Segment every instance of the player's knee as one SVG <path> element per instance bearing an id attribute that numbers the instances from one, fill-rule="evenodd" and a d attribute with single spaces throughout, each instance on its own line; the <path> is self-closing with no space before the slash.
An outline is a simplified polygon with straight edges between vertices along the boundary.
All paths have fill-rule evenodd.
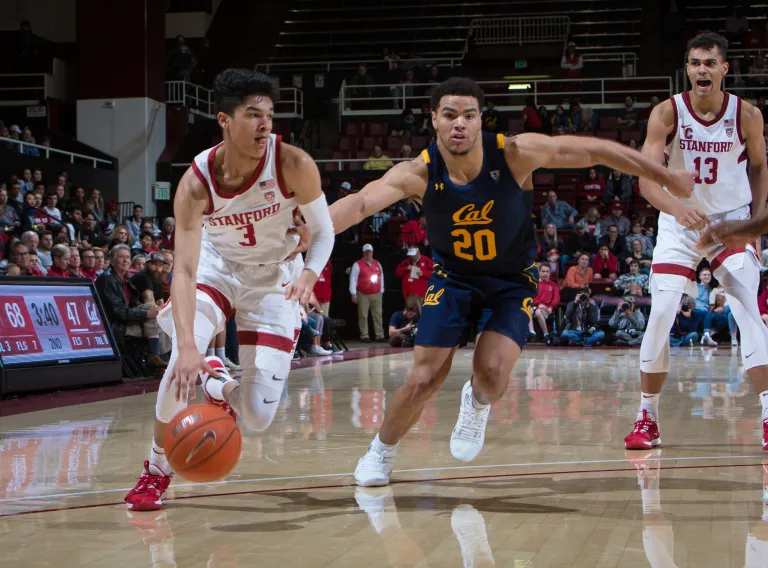
<path id="1" fill-rule="evenodd" d="M 483 361 L 475 361 L 473 365 L 473 375 L 474 373 L 473 383 L 478 384 L 492 385 L 499 384 L 506 381 L 504 370 L 505 366 L 500 358 L 493 358 Z"/>
<path id="2" fill-rule="evenodd" d="M 432 395 L 436 393 L 442 383 L 442 379 L 439 375 L 439 371 L 428 366 L 415 366 L 408 381 L 405 386 L 407 394 L 411 400 L 416 402 L 428 400 Z"/>
<path id="3" fill-rule="evenodd" d="M 277 411 L 278 401 L 268 403 L 264 402 L 258 402 L 252 407 L 250 406 L 244 409 L 241 415 L 242 420 L 247 429 L 254 432 L 260 432 L 264 431 L 270 426 L 274 419 Z"/>

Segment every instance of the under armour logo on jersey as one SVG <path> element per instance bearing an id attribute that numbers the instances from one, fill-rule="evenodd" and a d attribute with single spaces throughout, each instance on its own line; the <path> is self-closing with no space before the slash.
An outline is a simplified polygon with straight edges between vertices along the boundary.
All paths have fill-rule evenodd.
<path id="1" fill-rule="evenodd" d="M 435 192 L 436 191 L 440 191 L 444 190 L 444 183 L 438 182 L 437 181 L 434 185 Z"/>
<path id="2" fill-rule="evenodd" d="M 494 182 L 498 182 L 500 179 L 500 170 L 493 170 L 489 173 L 491 178 Z"/>

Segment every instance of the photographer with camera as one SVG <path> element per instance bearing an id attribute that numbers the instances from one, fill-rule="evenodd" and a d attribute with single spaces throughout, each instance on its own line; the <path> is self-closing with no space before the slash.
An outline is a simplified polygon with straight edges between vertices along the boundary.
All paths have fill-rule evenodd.
<path id="1" fill-rule="evenodd" d="M 402 312 L 397 312 L 392 315 L 389 324 L 389 342 L 392 347 L 413 347 L 419 321 L 418 308 L 415 302 L 410 301 Z"/>
<path id="2" fill-rule="evenodd" d="M 628 295 L 623 298 L 624 301 L 618 306 L 616 311 L 611 317 L 609 321 L 609 326 L 615 330 L 616 346 L 639 346 L 642 341 L 646 322 L 643 314 L 635 304 L 632 296 Z"/>
<path id="3" fill-rule="evenodd" d="M 599 321 L 599 311 L 597 305 L 589 298 L 590 291 L 588 287 L 583 287 L 577 294 L 575 299 L 567 304 L 566 308 L 564 328 L 560 338 L 560 344 L 564 346 L 575 343 L 585 346 L 593 346 L 605 339 L 605 334 L 597 328 Z"/>
<path id="4" fill-rule="evenodd" d="M 694 310 L 695 300 L 684 294 L 678 307 L 676 318 L 670 333 L 670 345 L 674 347 L 682 345 L 693 346 L 694 342 L 698 340 L 699 336 L 697 331 L 700 321 L 694 314 Z"/>

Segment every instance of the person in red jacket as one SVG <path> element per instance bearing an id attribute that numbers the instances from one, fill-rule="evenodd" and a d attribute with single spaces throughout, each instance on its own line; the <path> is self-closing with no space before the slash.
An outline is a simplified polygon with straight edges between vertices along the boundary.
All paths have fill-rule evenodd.
<path id="1" fill-rule="evenodd" d="M 612 280 L 616 280 L 618 277 L 618 260 L 609 250 L 608 245 L 604 244 L 599 247 L 598 253 L 593 260 L 593 266 L 594 278 L 606 278 Z"/>
<path id="2" fill-rule="evenodd" d="M 533 303 L 533 316 L 538 322 L 544 334 L 544 338 L 545 342 L 550 343 L 550 334 L 547 327 L 547 320 L 554 312 L 557 308 L 560 302 L 560 291 L 557 282 L 550 280 L 551 270 L 548 264 L 544 263 L 539 265 L 539 283 L 537 293 Z M 531 340 L 536 338 L 534 327 L 533 318 L 529 323 L 529 337 Z"/>
<path id="3" fill-rule="evenodd" d="M 758 306 L 761 318 L 767 327 L 768 325 L 768 287 L 764 287 L 758 298 Z"/>
<path id="4" fill-rule="evenodd" d="M 313 292 L 319 304 L 318 307 L 321 312 L 327 316 L 329 315 L 329 311 L 332 291 L 331 288 L 331 283 L 332 267 L 330 259 L 321 272 L 316 283 L 315 284 Z"/>
<path id="5" fill-rule="evenodd" d="M 382 323 L 382 298 L 384 290 L 383 270 L 381 264 L 373 258 L 373 246 L 367 243 L 362 246 L 363 257 L 351 266 L 349 288 L 352 302 L 358 305 L 358 319 L 361 341 L 368 344 L 371 340 L 368 331 L 368 312 L 372 315 L 375 338 L 377 342 L 384 342 L 389 341 L 385 338 Z"/>
<path id="6" fill-rule="evenodd" d="M 427 283 L 433 271 L 433 263 L 431 258 L 422 255 L 417 247 L 408 248 L 407 258 L 398 265 L 395 272 L 396 276 L 401 278 L 402 282 L 401 288 L 407 305 L 416 303 L 420 315 L 421 307 L 426 293 Z"/>

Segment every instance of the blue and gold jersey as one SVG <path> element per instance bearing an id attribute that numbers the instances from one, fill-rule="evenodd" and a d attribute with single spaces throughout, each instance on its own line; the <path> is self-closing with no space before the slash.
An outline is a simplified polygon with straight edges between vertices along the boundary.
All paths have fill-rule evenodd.
<path id="1" fill-rule="evenodd" d="M 451 181 L 447 167 L 435 142 L 422 152 L 429 171 L 429 180 L 423 199 L 428 238 L 434 261 L 444 269 L 457 275 L 488 276 L 515 281 L 530 279 L 525 273 L 535 263 L 536 249 L 535 231 L 532 218 L 533 198 L 532 191 L 523 190 L 514 178 L 505 159 L 503 134 L 482 132 L 483 166 L 478 176 L 467 185 L 456 185 Z"/>

